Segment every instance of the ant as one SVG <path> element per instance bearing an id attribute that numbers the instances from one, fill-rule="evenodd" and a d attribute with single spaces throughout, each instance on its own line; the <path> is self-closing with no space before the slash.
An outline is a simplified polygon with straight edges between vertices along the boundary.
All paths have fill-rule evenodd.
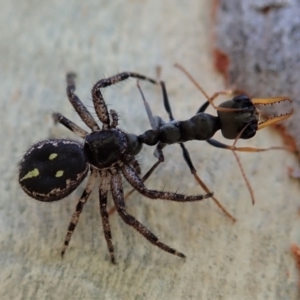
<path id="1" fill-rule="evenodd" d="M 193 176 L 206 193 L 211 192 L 205 184 L 199 177 L 193 164 L 189 153 L 184 144 L 184 142 L 191 140 L 204 140 L 214 147 L 231 150 L 236 159 L 250 194 L 253 204 L 255 203 L 254 194 L 250 184 L 243 169 L 236 151 L 247 152 L 256 152 L 265 151 L 273 149 L 287 149 L 282 147 L 259 148 L 245 147 L 236 147 L 237 139 L 249 139 L 253 137 L 257 131 L 270 125 L 288 118 L 293 114 L 293 111 L 280 116 L 274 116 L 259 123 L 260 119 L 260 112 L 256 106 L 261 105 L 270 105 L 285 101 L 293 102 L 287 97 L 260 98 L 251 99 L 247 96 L 242 94 L 235 97 L 222 103 L 216 107 L 213 102 L 219 95 L 224 95 L 233 94 L 233 91 L 223 91 L 217 92 L 210 98 L 200 85 L 196 81 L 182 66 L 175 64 L 194 84 L 202 93 L 207 100 L 198 110 L 196 114 L 188 120 L 184 121 L 176 121 L 173 116 L 166 89 L 165 83 L 160 81 L 163 97 L 164 106 L 169 116 L 169 123 L 164 122 L 161 117 L 157 116 L 153 117 L 150 107 L 143 94 L 138 82 L 137 82 L 152 129 L 147 131 L 138 137 L 140 142 L 151 146 L 156 145 L 155 156 L 158 160 L 144 176 L 144 181 L 148 179 L 160 163 L 164 161 L 163 148 L 168 145 L 176 143 L 181 147 L 184 159 L 188 166 Z M 233 139 L 234 142 L 232 146 L 224 144 L 212 138 L 218 130 L 221 130 L 223 136 L 227 139 Z M 213 195 L 212 199 L 223 212 L 235 223 L 236 220 L 221 204 Z M 204 112 L 210 104 L 216 109 L 218 116 L 213 116 Z M 135 191 L 134 189 L 126 194 L 126 198 Z M 114 206 L 109 212 L 111 215 L 115 210 Z"/>
<path id="2" fill-rule="evenodd" d="M 59 113 L 54 113 L 53 117 L 56 122 L 63 125 L 78 136 L 83 139 L 83 143 L 68 139 L 51 139 L 40 141 L 29 148 L 20 163 L 19 168 L 19 182 L 24 192 L 34 199 L 45 202 L 49 202 L 61 200 L 75 190 L 84 179 L 88 177 L 86 186 L 78 202 L 70 221 L 61 254 L 63 256 L 70 242 L 73 233 L 77 225 L 82 210 L 90 195 L 98 177 L 99 183 L 99 196 L 100 212 L 105 237 L 110 256 L 111 262 L 115 264 L 115 258 L 107 206 L 108 191 L 110 190 L 117 212 L 125 223 L 135 229 L 150 242 L 161 249 L 171 254 L 184 258 L 184 254 L 161 242 L 153 233 L 126 211 L 123 190 L 121 173 L 136 191 L 149 198 L 169 200 L 179 202 L 186 202 L 199 201 L 210 197 L 214 194 L 210 192 L 204 195 L 196 195 L 188 196 L 183 194 L 153 190 L 148 189 L 144 184 L 140 176 L 141 172 L 140 167 L 135 157 L 140 151 L 144 143 L 137 135 L 125 132 L 118 127 L 118 113 L 114 110 L 108 110 L 100 89 L 112 85 L 131 77 L 148 81 L 156 85 L 155 80 L 136 73 L 124 72 L 108 78 L 99 80 L 92 88 L 92 98 L 95 111 L 102 124 L 102 129 L 75 93 L 75 73 L 69 73 L 66 78 L 67 84 L 66 93 L 71 104 L 84 123 L 90 128 L 91 132 L 89 133 Z"/>

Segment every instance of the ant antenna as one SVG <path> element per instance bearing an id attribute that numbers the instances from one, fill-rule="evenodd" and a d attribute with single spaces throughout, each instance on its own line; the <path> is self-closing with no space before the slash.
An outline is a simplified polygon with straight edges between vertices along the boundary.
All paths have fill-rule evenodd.
<path id="1" fill-rule="evenodd" d="M 245 182 L 250 194 L 251 200 L 253 205 L 255 204 L 255 200 L 254 193 L 253 189 L 247 177 L 243 167 L 239 158 L 235 150 L 235 146 L 238 140 L 241 136 L 242 134 L 245 130 L 250 124 L 249 122 L 240 132 L 237 136 L 232 146 L 232 152 L 234 155 L 238 164 L 240 170 Z"/>
<path id="2" fill-rule="evenodd" d="M 200 85 L 193 77 L 184 67 L 179 64 L 176 63 L 174 66 L 184 73 L 196 87 L 196 88 L 200 90 L 200 91 L 204 96 L 213 108 L 218 111 L 230 112 L 239 111 L 244 111 L 244 109 L 234 108 L 228 108 L 216 106 L 215 105 L 213 102 L 218 96 L 223 95 L 232 95 L 235 93 L 231 90 L 227 90 L 214 93 L 212 97 L 209 97 L 207 93 L 205 91 Z"/>

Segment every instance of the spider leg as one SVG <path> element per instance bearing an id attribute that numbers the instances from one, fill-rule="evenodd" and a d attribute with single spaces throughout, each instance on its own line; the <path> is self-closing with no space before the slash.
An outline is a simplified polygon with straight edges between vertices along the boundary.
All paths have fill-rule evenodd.
<path id="1" fill-rule="evenodd" d="M 106 172 L 105 173 L 100 175 L 106 176 L 104 178 L 101 182 L 99 188 L 99 198 L 100 212 L 102 219 L 102 224 L 105 237 L 109 252 L 110 256 L 111 262 L 115 264 L 114 248 L 112 242 L 112 238 L 110 226 L 109 221 L 109 217 L 107 211 L 107 196 L 109 188 L 109 184 L 110 176 L 109 178 Z"/>
<path id="2" fill-rule="evenodd" d="M 93 131 L 98 130 L 100 129 L 96 122 L 90 113 L 80 100 L 74 93 L 75 89 L 75 79 L 76 75 L 73 73 L 68 73 L 66 77 L 67 82 L 67 86 L 66 90 L 68 98 L 73 107 L 85 124 Z"/>
<path id="3" fill-rule="evenodd" d="M 71 218 L 71 220 L 69 224 L 67 233 L 65 239 L 63 248 L 61 252 L 61 256 L 63 257 L 71 239 L 71 237 L 74 231 L 79 220 L 80 215 L 82 211 L 83 207 L 91 193 L 97 177 L 98 173 L 97 169 L 91 168 L 91 173 L 90 173 L 86 187 L 82 195 L 77 204 L 74 212 Z"/>
<path id="4" fill-rule="evenodd" d="M 87 132 L 77 125 L 59 113 L 53 113 L 52 116 L 55 122 L 56 123 L 60 123 L 78 136 L 82 138 L 86 138 L 84 137 L 89 134 Z"/>
<path id="5" fill-rule="evenodd" d="M 213 193 L 209 193 L 204 195 L 199 195 L 187 196 L 183 194 L 168 192 L 159 191 L 155 190 L 150 190 L 146 188 L 142 180 L 133 168 L 129 165 L 124 164 L 121 168 L 123 174 L 127 181 L 136 189 L 143 195 L 149 198 L 154 199 L 161 199 L 179 202 L 188 202 L 199 201 L 210 197 L 214 194 Z"/>
<path id="6" fill-rule="evenodd" d="M 145 182 L 151 175 L 161 162 L 158 160 L 144 175 L 142 178 L 142 181 Z M 128 192 L 126 193 L 124 197 L 124 201 L 126 201 L 127 198 L 137 190 L 134 188 L 133 188 Z M 109 210 L 108 214 L 110 215 L 112 214 L 116 211 L 116 207 L 114 206 Z M 136 172 L 137 170 L 135 166 Z M 141 172 L 137 172 L 138 174 Z"/>
<path id="7" fill-rule="evenodd" d="M 118 115 L 116 111 L 112 109 L 111 108 L 110 113 L 112 120 L 111 126 L 112 128 L 116 128 L 118 125 L 119 116 Z"/>
<path id="8" fill-rule="evenodd" d="M 103 124 L 104 128 L 108 128 L 111 126 L 110 121 L 108 110 L 100 89 L 115 84 L 119 82 L 127 79 L 130 77 L 148 81 L 156 85 L 156 81 L 152 79 L 137 73 L 129 72 L 123 72 L 108 78 L 102 79 L 97 82 L 92 89 L 92 96 L 95 109 L 97 115 L 100 120 Z"/>
<path id="9" fill-rule="evenodd" d="M 159 241 L 159 239 L 149 230 L 142 224 L 131 215 L 127 213 L 125 207 L 123 191 L 121 178 L 120 174 L 117 173 L 112 176 L 111 182 L 111 189 L 114 202 L 118 213 L 125 223 L 131 226 L 147 239 L 151 243 L 165 251 L 174 255 L 184 258 L 185 256 L 184 254 L 179 252 L 163 243 Z"/>

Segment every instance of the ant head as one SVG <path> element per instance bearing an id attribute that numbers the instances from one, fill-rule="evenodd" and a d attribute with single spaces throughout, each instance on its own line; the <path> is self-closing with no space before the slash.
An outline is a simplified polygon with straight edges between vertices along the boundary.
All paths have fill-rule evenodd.
<path id="1" fill-rule="evenodd" d="M 230 100 L 224 102 L 220 104 L 219 108 L 226 108 L 223 110 L 221 109 L 217 111 L 221 127 L 222 134 L 225 138 L 230 139 L 236 139 L 239 134 L 241 134 L 240 138 L 244 139 L 248 139 L 254 136 L 258 128 L 259 113 L 249 97 L 245 95 L 239 95 Z"/>

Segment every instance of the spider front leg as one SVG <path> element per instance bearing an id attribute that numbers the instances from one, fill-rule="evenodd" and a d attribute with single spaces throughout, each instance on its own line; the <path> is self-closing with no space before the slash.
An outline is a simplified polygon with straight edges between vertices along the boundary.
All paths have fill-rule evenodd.
<path id="1" fill-rule="evenodd" d="M 126 224 L 130 225 L 142 235 L 150 242 L 161 249 L 169 253 L 180 257 L 185 258 L 185 255 L 172 248 L 165 244 L 159 241 L 159 239 L 149 230 L 142 224 L 131 215 L 127 213 L 125 207 L 123 190 L 122 186 L 122 182 L 120 174 L 116 173 L 112 178 L 111 183 L 111 190 L 116 209 L 120 216 Z"/>
<path id="2" fill-rule="evenodd" d="M 75 90 L 75 80 L 76 74 L 74 73 L 68 73 L 66 77 L 67 85 L 66 91 L 67 93 L 68 98 L 73 107 L 85 124 L 93 131 L 98 130 L 100 129 L 96 122 L 90 113 L 80 100 L 77 95 L 74 94 Z"/>
<path id="3" fill-rule="evenodd" d="M 77 204 L 68 227 L 68 230 L 65 239 L 63 248 L 61 252 L 61 256 L 63 257 L 71 239 L 71 237 L 75 229 L 77 224 L 84 205 L 87 201 L 91 193 L 96 180 L 98 174 L 97 170 L 91 167 L 91 173 L 90 173 L 86 187 L 82 195 Z"/>
<path id="4" fill-rule="evenodd" d="M 129 78 L 130 77 L 148 81 L 156 85 L 156 81 L 143 75 L 137 74 L 139 73 L 127 72 L 123 72 L 108 78 L 99 80 L 94 86 L 92 89 L 92 96 L 95 109 L 97 115 L 101 122 L 103 123 L 104 129 L 110 128 L 111 126 L 110 122 L 110 118 L 107 107 L 101 92 L 101 88 L 104 88 L 111 85 L 116 84 Z"/>

